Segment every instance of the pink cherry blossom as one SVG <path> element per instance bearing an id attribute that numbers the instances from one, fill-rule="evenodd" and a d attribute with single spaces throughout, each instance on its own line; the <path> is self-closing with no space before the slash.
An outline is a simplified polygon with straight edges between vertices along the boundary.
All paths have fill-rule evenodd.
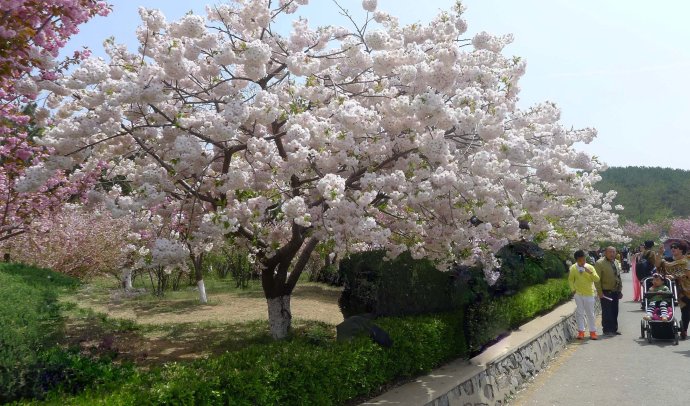
<path id="1" fill-rule="evenodd" d="M 53 149 L 40 145 L 40 140 L 29 132 L 45 122 L 46 109 L 42 109 L 31 116 L 25 112 L 26 105 L 34 102 L 41 88 L 49 87 L 65 67 L 89 56 L 89 52 L 76 52 L 72 57 L 59 62 L 55 58 L 68 39 L 78 31 L 78 26 L 96 15 L 105 15 L 110 11 L 105 2 L 92 0 L 18 0 L 1 2 L 0 7 L 0 38 L 4 44 L 0 52 L 0 155 L 0 241 L 11 238 L 25 231 L 33 218 L 56 210 L 68 199 L 76 197 L 87 189 L 103 166 L 97 163 L 88 168 L 73 167 L 68 171 L 46 166 L 43 162 Z"/>

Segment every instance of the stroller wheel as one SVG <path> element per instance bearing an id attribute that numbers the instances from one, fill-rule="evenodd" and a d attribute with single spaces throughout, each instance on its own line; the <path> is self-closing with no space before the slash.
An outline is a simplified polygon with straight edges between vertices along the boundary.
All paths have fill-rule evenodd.
<path id="1" fill-rule="evenodd" d="M 646 334 L 647 336 L 647 342 L 651 344 L 652 342 L 651 327 L 648 327 Z"/>
<path id="2" fill-rule="evenodd" d="M 642 322 L 641 320 L 641 325 L 640 329 L 641 333 L 640 338 L 643 339 L 645 338 L 645 333 L 646 327 L 645 329 L 645 324 L 644 319 Z"/>

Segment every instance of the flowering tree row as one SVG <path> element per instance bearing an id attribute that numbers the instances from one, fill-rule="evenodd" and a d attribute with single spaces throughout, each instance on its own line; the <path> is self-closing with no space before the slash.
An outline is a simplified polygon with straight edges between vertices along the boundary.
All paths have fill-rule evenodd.
<path id="1" fill-rule="evenodd" d="M 436 258 L 440 265 L 455 259 L 484 262 L 488 279 L 495 278 L 493 254 L 508 241 L 523 237 L 558 247 L 622 238 L 611 205 L 615 192 L 603 195 L 593 189 L 603 165 L 572 147 L 577 142 L 589 142 L 597 135 L 593 129 L 567 130 L 559 122 L 559 109 L 547 102 L 526 110 L 517 109 L 518 82 L 526 67 L 522 59 L 504 57 L 501 49 L 513 39 L 481 33 L 470 39 L 461 38 L 467 27 L 459 5 L 424 24 L 401 25 L 395 17 L 376 9 L 376 0 L 363 1 L 367 16 L 360 24 L 344 9 L 350 28 L 330 26 L 314 28 L 304 19 L 294 20 L 289 36 L 275 31 L 275 21 L 297 11 L 307 0 L 240 0 L 208 8 L 206 17 L 191 14 L 169 23 L 160 11 L 140 9 L 142 24 L 137 30 L 138 50 L 111 43 L 107 49 L 109 60 L 87 59 L 73 74 L 39 88 L 51 92 L 45 108 L 54 109 L 59 120 L 42 142 L 57 153 L 45 163 L 47 168 L 91 167 L 106 161 L 107 177 L 127 183 L 130 193 L 92 191 L 90 197 L 125 213 L 161 207 L 177 214 L 177 239 L 196 262 L 215 240 L 231 237 L 249 247 L 263 267 L 262 278 L 273 336 L 284 337 L 291 323 L 290 295 L 312 251 L 320 244 L 329 244 L 337 254 L 374 247 L 385 248 L 392 257 L 407 249 L 416 257 Z M 529 223 L 529 230 L 519 228 L 520 222 Z"/>
<path id="2" fill-rule="evenodd" d="M 11 254 L 14 261 L 51 269 L 58 272 L 81 278 L 111 273 L 123 267 L 128 261 L 127 241 L 126 236 L 130 229 L 130 223 L 127 217 L 114 218 L 105 210 L 88 210 L 78 205 L 67 204 L 59 212 L 35 217 L 30 230 L 0 244 L 4 251 Z"/>
<path id="3" fill-rule="evenodd" d="M 32 104 L 38 96 L 40 88 L 48 87 L 66 67 L 89 55 L 85 52 L 77 52 L 70 58 L 57 62 L 58 52 L 69 38 L 78 31 L 78 26 L 96 15 L 106 15 L 110 10 L 104 2 L 92 0 L 13 0 L 0 3 L 0 135 L 0 242 L 25 232 L 34 217 L 58 209 L 68 199 L 85 191 L 97 177 L 100 164 L 74 171 L 75 168 L 43 168 L 43 162 L 50 149 L 36 144 L 36 137 L 40 135 L 35 126 Z M 41 182 L 41 187 L 28 190 L 26 180 L 30 183 Z M 42 108 L 37 114 L 44 122 L 49 112 Z M 41 171 L 40 180 L 34 177 Z"/>
<path id="4" fill-rule="evenodd" d="M 648 221 L 647 223 L 641 225 L 631 221 L 626 222 L 623 226 L 624 234 L 632 239 L 633 246 L 637 246 L 647 240 L 658 241 L 666 237 L 690 240 L 690 219 L 686 218 L 670 218 L 665 220 Z"/>

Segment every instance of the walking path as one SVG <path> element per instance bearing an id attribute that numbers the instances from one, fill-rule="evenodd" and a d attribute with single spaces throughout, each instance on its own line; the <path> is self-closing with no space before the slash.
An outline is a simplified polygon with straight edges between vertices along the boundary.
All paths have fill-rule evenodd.
<path id="1" fill-rule="evenodd" d="M 510 406 L 545 405 L 605 405 L 609 404 L 662 405 L 676 405 L 686 403 L 684 395 L 678 388 L 685 388 L 690 380 L 690 339 L 674 346 L 672 341 L 655 341 L 651 344 L 640 338 L 640 321 L 643 315 L 639 303 L 632 302 L 632 286 L 631 273 L 623 274 L 624 297 L 620 303 L 619 330 L 623 335 L 608 337 L 602 336 L 599 341 L 571 342 L 562 353 L 523 390 L 510 402 Z M 680 311 L 676 307 L 675 316 L 680 322 Z"/>

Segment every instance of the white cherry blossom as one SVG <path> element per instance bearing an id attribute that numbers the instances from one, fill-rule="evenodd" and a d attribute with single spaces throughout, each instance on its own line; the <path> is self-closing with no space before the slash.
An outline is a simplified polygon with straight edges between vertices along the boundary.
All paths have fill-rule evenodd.
<path id="1" fill-rule="evenodd" d="M 275 337 L 283 337 L 289 324 L 289 297 L 307 258 L 318 244 L 329 244 L 340 257 L 348 252 L 383 247 L 392 257 L 408 249 L 414 257 L 431 257 L 443 269 L 450 261 L 483 262 L 488 280 L 496 280 L 494 253 L 510 240 L 531 238 L 545 247 L 584 247 L 597 240 L 617 241 L 622 234 L 612 211 L 612 196 L 599 193 L 593 188 L 605 166 L 574 147 L 579 142 L 591 142 L 597 133 L 594 129 L 568 130 L 559 123 L 560 110 L 550 102 L 522 110 L 517 107 L 520 77 L 525 73 L 525 61 L 501 53 L 514 38 L 480 33 L 468 42 L 462 36 L 467 28 L 460 5 L 425 24 L 401 25 L 396 18 L 377 9 L 376 0 L 363 0 L 362 7 L 374 15 L 366 31 L 344 27 L 315 27 L 301 18 L 284 37 L 274 23 L 307 2 L 272 2 L 240 0 L 208 8 L 206 18 L 190 15 L 169 23 L 160 12 L 142 9 L 138 51 L 108 43 L 109 61 L 92 60 L 49 90 L 61 96 L 48 96 L 49 106 L 61 118 L 41 141 L 75 162 L 108 162 L 108 176 L 126 180 L 134 192 L 125 198 L 120 192 L 93 195 L 118 211 L 155 209 L 156 216 L 177 215 L 171 227 L 193 257 L 218 238 L 230 238 L 251 250 L 263 267 L 270 322 Z"/>

